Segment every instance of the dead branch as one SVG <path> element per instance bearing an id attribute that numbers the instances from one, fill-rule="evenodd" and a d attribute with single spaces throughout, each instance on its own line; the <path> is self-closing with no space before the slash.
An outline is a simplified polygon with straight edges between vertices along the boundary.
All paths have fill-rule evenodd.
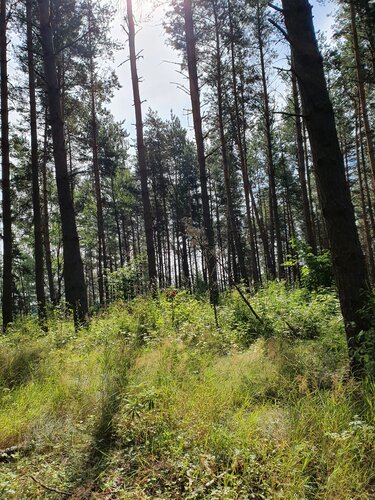
<path id="1" fill-rule="evenodd" d="M 60 490 L 57 489 L 49 486 L 43 483 L 39 480 L 37 479 L 33 476 L 29 476 L 33 481 L 41 486 L 48 491 L 54 492 L 64 496 L 68 496 L 69 497 L 73 495 L 71 494 L 73 493 Z"/>

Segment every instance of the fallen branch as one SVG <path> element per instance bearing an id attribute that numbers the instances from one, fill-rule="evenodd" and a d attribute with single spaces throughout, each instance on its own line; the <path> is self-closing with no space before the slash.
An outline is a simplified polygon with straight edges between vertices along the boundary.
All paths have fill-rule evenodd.
<path id="1" fill-rule="evenodd" d="M 17 445 L 9 447 L 5 449 L 0 450 L 0 462 L 4 462 L 12 458 L 12 455 L 19 452 L 24 452 L 28 451 L 32 449 L 32 446 L 29 444 L 19 444 L 21 445 Z"/>
<path id="2" fill-rule="evenodd" d="M 29 476 L 34 482 L 41 486 L 48 491 L 54 492 L 59 494 L 65 496 L 69 497 L 72 496 L 72 493 L 56 489 L 45 484 L 40 481 L 33 476 Z"/>

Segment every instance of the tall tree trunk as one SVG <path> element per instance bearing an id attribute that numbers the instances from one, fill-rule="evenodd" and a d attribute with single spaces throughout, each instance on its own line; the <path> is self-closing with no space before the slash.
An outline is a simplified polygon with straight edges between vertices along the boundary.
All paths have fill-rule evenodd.
<path id="1" fill-rule="evenodd" d="M 342 312 L 345 324 L 351 370 L 355 376 L 360 377 L 364 372 L 364 360 L 357 350 L 364 348 L 362 331 L 369 331 L 371 321 L 362 314 L 363 307 L 368 306 L 368 295 L 369 289 L 366 266 L 357 231 L 353 207 L 345 175 L 343 159 L 339 146 L 333 110 L 327 88 L 321 55 L 319 51 L 312 19 L 312 7 L 307 0 L 282 0 L 283 10 L 288 38 L 292 48 L 296 74 L 298 80 L 315 166 L 316 182 L 332 254 L 333 264 Z"/>
<path id="2" fill-rule="evenodd" d="M 43 157 L 41 165 L 42 173 L 42 182 L 43 204 L 42 211 L 43 209 L 42 225 L 45 260 L 48 279 L 49 293 L 52 304 L 56 305 L 57 301 L 52 267 L 51 246 L 50 242 L 49 219 L 48 194 L 47 168 L 48 152 L 48 109 L 46 106 L 45 117 L 45 131 L 44 129 Z"/>
<path id="3" fill-rule="evenodd" d="M 143 124 L 141 104 L 139 89 L 139 82 L 137 70 L 137 58 L 135 46 L 135 27 L 132 6 L 132 0 L 127 0 L 127 11 L 128 31 L 130 60 L 132 83 L 136 123 L 137 147 L 138 155 L 138 165 L 141 184 L 145 231 L 148 262 L 148 268 L 149 282 L 153 291 L 155 290 L 157 279 L 156 259 L 153 232 L 153 220 L 147 178 L 147 173 L 146 156 L 143 132 Z"/>
<path id="4" fill-rule="evenodd" d="M 360 152 L 359 137 L 358 129 L 359 127 L 358 120 L 358 116 L 356 116 L 355 127 L 355 143 L 356 155 L 357 173 L 358 175 L 362 217 L 364 226 L 365 237 L 370 276 L 372 283 L 375 283 L 375 264 L 373 248 L 373 243 L 370 226 L 367 215 L 366 199 L 362 173 Z"/>
<path id="5" fill-rule="evenodd" d="M 254 245 L 254 239 L 253 235 L 254 231 L 254 227 L 252 221 L 250 198 L 250 191 L 248 170 L 248 166 L 246 156 L 244 149 L 241 130 L 241 118 L 239 102 L 237 76 L 235 56 L 235 42 L 232 15 L 232 10 L 231 1 L 228 0 L 228 6 L 230 33 L 231 35 L 230 39 L 232 88 L 234 100 L 235 120 L 235 142 L 239 152 L 244 190 L 247 222 L 248 230 L 248 239 L 250 251 L 251 270 L 252 278 L 255 284 L 260 283 L 260 275 L 257 263 Z M 245 129 L 245 123 L 244 123 L 242 128 Z M 244 117 L 242 117 L 242 121 L 244 122 Z"/>
<path id="6" fill-rule="evenodd" d="M 95 192 L 98 239 L 98 266 L 99 274 L 98 278 L 99 292 L 99 301 L 102 306 L 108 298 L 108 296 L 106 273 L 107 267 L 107 257 L 104 227 L 102 195 L 101 182 L 98 155 L 98 126 L 96 110 L 94 65 L 93 57 L 91 54 L 90 61 L 90 95 L 91 117 L 91 143 L 93 167 Z M 91 24 L 91 18 L 89 21 L 89 27 Z M 90 47 L 91 45 L 91 35 L 90 37 Z"/>
<path id="7" fill-rule="evenodd" d="M 304 221 L 306 240 L 314 253 L 316 253 L 316 244 L 311 215 L 306 178 L 306 169 L 304 148 L 302 128 L 301 117 L 301 110 L 299 102 L 299 97 L 297 83 L 293 61 L 292 62 L 292 87 L 294 106 L 297 150 L 297 156 L 298 172 L 302 197 L 302 201 Z"/>
<path id="8" fill-rule="evenodd" d="M 354 54 L 356 67 L 358 90 L 365 133 L 367 145 L 367 150 L 372 174 L 373 188 L 375 193 L 375 154 L 373 138 L 368 115 L 367 102 L 364 82 L 364 78 L 360 55 L 358 35 L 356 23 L 356 12 L 354 0 L 349 1 L 350 6 L 351 24 Z"/>
<path id="9" fill-rule="evenodd" d="M 190 93 L 197 151 L 200 174 L 201 193 L 203 214 L 203 222 L 207 248 L 205 249 L 209 283 L 210 299 L 212 304 L 217 304 L 218 298 L 217 273 L 214 234 L 211 216 L 207 182 L 207 177 L 206 160 L 202 127 L 202 123 L 196 55 L 196 48 L 192 7 L 192 0 L 184 0 L 184 9 L 185 31 L 187 58 L 189 78 Z"/>
<path id="10" fill-rule="evenodd" d="M 116 196 L 114 180 L 114 176 L 112 175 L 110 176 L 111 188 L 111 194 L 114 212 L 116 227 L 117 239 L 119 252 L 120 262 L 120 267 L 124 267 L 124 249 L 125 249 L 127 255 L 126 246 L 126 235 L 124 231 L 124 248 L 123 250 L 122 241 L 121 228 Z"/>
<path id="11" fill-rule="evenodd" d="M 88 309 L 87 304 L 87 293 L 85 282 L 74 209 L 71 194 L 67 163 L 66 149 L 60 95 L 57 76 L 52 27 L 50 20 L 50 0 L 38 0 L 40 19 L 40 30 L 43 53 L 45 77 L 49 102 L 50 119 L 51 123 L 57 187 L 60 211 L 63 242 L 64 276 L 65 294 L 67 304 L 73 309 L 75 326 L 77 328 L 87 320 Z"/>
<path id="12" fill-rule="evenodd" d="M 31 157 L 32 179 L 32 197 L 33 211 L 34 233 L 35 271 L 35 278 L 38 315 L 40 320 L 44 320 L 46 313 L 46 302 L 44 286 L 44 267 L 43 244 L 42 223 L 40 199 L 39 176 L 38 142 L 37 137 L 37 111 L 36 106 L 35 83 L 33 43 L 32 24 L 33 26 L 32 9 L 33 4 L 32 0 L 26 0 L 27 35 L 28 70 L 29 82 L 30 120 L 31 142 Z"/>
<path id="13" fill-rule="evenodd" d="M 370 184 L 367 173 L 366 157 L 364 149 L 363 141 L 363 137 L 361 121 L 359 116 L 359 143 L 361 155 L 361 161 L 363 168 L 363 177 L 367 203 L 370 220 L 372 232 L 375 236 L 375 220 L 374 207 L 370 189 L 369 184 Z"/>
<path id="14" fill-rule="evenodd" d="M 305 119 L 303 119 L 302 122 L 303 150 L 304 148 L 304 161 L 306 169 L 306 173 L 307 187 L 308 195 L 309 209 L 311 216 L 311 220 L 313 233 L 316 246 L 318 246 L 316 231 L 316 224 L 315 209 L 313 200 L 312 189 L 312 180 L 310 164 L 309 159 L 309 154 L 307 133 L 305 125 Z"/>
<path id="15" fill-rule="evenodd" d="M 0 62 L 1 84 L 1 135 L 2 177 L 3 241 L 3 298 L 2 302 L 3 330 L 5 331 L 9 323 L 13 321 L 13 258 L 12 214 L 11 209 L 10 174 L 10 157 L 9 134 L 8 84 L 7 37 L 7 0 L 0 0 Z"/>
<path id="16" fill-rule="evenodd" d="M 220 36 L 216 0 L 213 0 L 213 7 L 215 22 L 216 50 L 216 78 L 219 130 L 221 149 L 226 197 L 228 217 L 228 222 L 230 237 L 233 238 L 234 245 L 238 260 L 241 276 L 247 285 L 249 285 L 249 278 L 245 262 L 243 245 L 235 214 L 230 178 L 230 169 L 224 125 L 223 93 Z"/>
<path id="17" fill-rule="evenodd" d="M 276 239 L 277 261 L 277 273 L 279 278 L 283 278 L 285 273 L 282 264 L 284 260 L 283 255 L 280 220 L 277 201 L 275 171 L 275 165 L 273 152 L 271 119 L 267 81 L 264 56 L 264 47 L 263 36 L 261 26 L 261 15 L 259 1 L 257 7 L 257 33 L 258 39 L 262 81 L 264 106 L 265 130 L 268 166 L 270 211 L 271 227 L 271 240 Z"/>

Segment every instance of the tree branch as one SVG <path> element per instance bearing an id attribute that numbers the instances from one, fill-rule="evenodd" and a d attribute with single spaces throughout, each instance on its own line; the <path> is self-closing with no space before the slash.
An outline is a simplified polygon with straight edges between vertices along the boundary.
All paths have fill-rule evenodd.
<path id="1" fill-rule="evenodd" d="M 284 12 L 283 9 L 270 2 L 268 2 L 268 6 L 278 12 L 282 13 Z"/>
<path id="2" fill-rule="evenodd" d="M 62 491 L 44 484 L 33 476 L 29 476 L 32 480 L 41 486 L 45 489 L 49 491 L 57 493 L 61 495 L 70 497 L 73 494 L 70 492 Z"/>
<path id="3" fill-rule="evenodd" d="M 283 28 L 271 18 L 268 18 L 268 21 L 282 33 L 286 40 L 290 43 L 290 41 L 287 33 L 284 28 Z"/>

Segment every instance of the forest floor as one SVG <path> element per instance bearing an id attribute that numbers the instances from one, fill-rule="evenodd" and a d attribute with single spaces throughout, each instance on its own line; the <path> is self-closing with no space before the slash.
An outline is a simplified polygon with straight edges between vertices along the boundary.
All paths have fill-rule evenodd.
<path id="1" fill-rule="evenodd" d="M 48 333 L 43 332 L 32 318 L 20 320 L 0 341 L 0 498 L 145 499 L 375 499 L 375 384 L 370 381 L 356 383 L 347 376 L 347 360 L 344 336 L 336 295 L 331 291 L 310 293 L 305 290 L 288 290 L 281 284 L 273 284 L 250 300 L 263 322 L 257 321 L 236 291 L 225 295 L 217 312 L 218 325 L 208 302 L 180 291 L 173 301 L 164 294 L 156 299 L 138 298 L 126 303 L 116 303 L 94 317 L 89 327 L 76 334 L 71 323 L 59 311 L 50 316 Z"/>

